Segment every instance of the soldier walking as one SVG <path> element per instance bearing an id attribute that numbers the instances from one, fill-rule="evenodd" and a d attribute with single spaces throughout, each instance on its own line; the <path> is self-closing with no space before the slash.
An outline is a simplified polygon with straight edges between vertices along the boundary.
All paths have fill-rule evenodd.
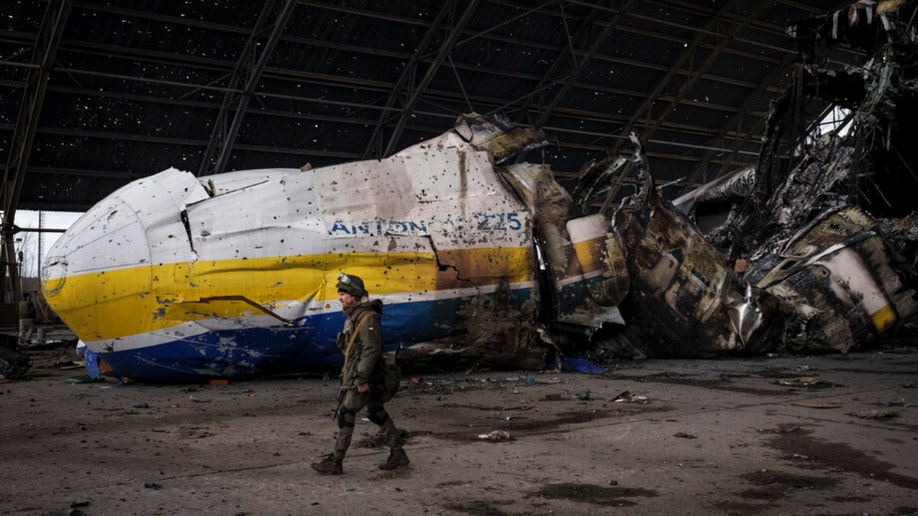
<path id="1" fill-rule="evenodd" d="M 342 273 L 337 284 L 338 297 L 345 315 L 344 331 L 338 334 L 337 345 L 344 355 L 341 390 L 339 396 L 339 406 L 335 416 L 339 428 L 333 452 L 321 461 L 310 466 L 321 474 L 339 475 L 343 473 L 342 463 L 352 438 L 357 413 L 366 406 L 368 419 L 380 427 L 391 451 L 387 460 L 378 467 L 383 470 L 392 470 L 409 464 L 409 459 L 402 447 L 403 443 L 400 432 L 384 407 L 385 364 L 383 357 L 383 342 L 381 326 L 382 301 L 370 300 L 362 279 L 356 276 Z"/>

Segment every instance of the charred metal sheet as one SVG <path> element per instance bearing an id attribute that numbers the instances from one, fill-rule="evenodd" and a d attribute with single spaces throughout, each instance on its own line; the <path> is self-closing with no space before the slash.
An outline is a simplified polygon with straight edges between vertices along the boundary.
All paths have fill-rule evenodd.
<path id="1" fill-rule="evenodd" d="M 516 307 L 511 303 L 509 285 L 503 284 L 492 298 L 480 298 L 463 308 L 464 321 L 459 326 L 468 332 L 463 351 L 465 357 L 473 359 L 477 364 L 488 367 L 537 369 L 544 368 L 548 348 L 532 345 L 539 340 L 535 325 L 530 322 L 537 312 L 537 304 L 533 301 Z"/>
<path id="2" fill-rule="evenodd" d="M 674 207 L 682 213 L 688 216 L 717 248 L 727 248 L 736 236 L 730 232 L 744 205 L 752 195 L 755 187 L 755 167 L 747 167 L 706 184 L 673 200 Z"/>
<path id="3" fill-rule="evenodd" d="M 566 226 L 577 259 L 585 276 L 599 277 L 599 281 L 591 282 L 588 289 L 588 295 L 596 304 L 606 307 L 616 307 L 628 292 L 630 283 L 627 266 L 626 254 L 619 235 L 609 231 L 610 222 L 601 213 L 589 216 L 577 218 L 567 222 Z"/>
<path id="4" fill-rule="evenodd" d="M 918 89 L 914 80 L 914 57 L 917 39 L 912 20 L 916 2 L 857 2 L 845 9 L 799 23 L 791 29 L 801 40 L 801 63 L 795 68 L 794 83 L 772 106 L 758 167 L 704 186 L 676 200 L 696 221 L 719 210 L 720 222 L 706 227 L 706 237 L 740 270 L 749 269 L 742 280 L 747 286 L 746 299 L 755 300 L 765 319 L 744 338 L 757 350 L 771 340 L 773 348 L 812 352 L 847 352 L 918 319 L 915 306 L 918 235 L 910 229 L 915 215 L 914 192 L 918 187 L 918 150 L 906 129 L 917 107 Z M 838 43 L 864 50 L 867 56 L 862 68 L 833 69 L 821 56 Z M 795 118 L 818 102 L 846 110 L 834 130 L 818 131 L 820 121 Z M 750 300 L 735 316 L 756 313 Z M 720 193 L 740 194 L 727 205 Z M 741 189 L 724 188 L 743 176 Z"/>
<path id="5" fill-rule="evenodd" d="M 639 141 L 632 137 L 636 144 L 635 157 L 632 161 L 637 167 L 639 190 L 611 215 L 613 232 L 622 238 L 622 247 L 628 250 L 627 263 L 631 289 L 620 306 L 627 325 L 615 330 L 602 344 L 614 353 L 638 356 L 689 356 L 742 349 L 745 345 L 739 337 L 731 314 L 745 299 L 739 284 L 720 251 L 713 247 L 692 223 L 666 202 L 652 186 L 652 178 Z M 607 167 L 601 162 L 597 167 Z"/>
<path id="6" fill-rule="evenodd" d="M 681 220 L 656 199 L 653 215 L 647 226 L 641 225 L 637 218 L 623 213 L 616 216 L 616 229 L 630 235 L 640 235 L 636 240 L 626 240 L 626 247 L 630 250 L 629 267 L 631 278 L 631 292 L 621 307 L 628 323 L 623 331 L 634 339 L 642 341 L 647 356 L 692 356 L 700 353 L 730 350 L 742 347 L 731 327 L 726 302 L 740 299 L 740 288 L 723 258 L 693 227 Z"/>
<path id="7" fill-rule="evenodd" d="M 849 206 L 823 215 L 792 238 L 776 257 L 761 261 L 762 266 L 753 268 L 747 275 L 748 279 L 780 301 L 782 311 L 786 314 L 785 344 L 794 351 L 847 351 L 894 327 L 899 321 L 913 319 L 918 312 L 913 290 L 906 288 L 898 272 L 892 266 L 891 250 L 872 219 L 858 207 Z"/>
<path id="8" fill-rule="evenodd" d="M 501 116 L 484 117 L 474 114 L 460 116 L 453 131 L 476 149 L 488 151 L 496 164 L 502 163 L 508 158 L 523 152 L 545 146 L 548 142 L 544 134 L 540 129 L 528 127 L 517 127 Z"/>
<path id="9" fill-rule="evenodd" d="M 845 131 L 834 131 L 808 138 L 811 142 L 794 148 L 801 156 L 792 167 L 779 167 L 776 151 L 788 136 L 783 125 L 773 124 L 757 177 L 756 197 L 758 209 L 750 212 L 741 232 L 753 236 L 742 248 L 752 264 L 747 279 L 779 298 L 784 321 L 784 344 L 792 350 L 845 352 L 918 318 L 915 305 L 915 247 L 908 244 L 908 238 L 887 239 L 876 216 L 889 220 L 913 217 L 918 177 L 914 172 L 918 157 L 912 137 L 902 129 L 914 115 L 916 92 L 913 74 L 916 33 L 911 21 L 916 2 L 861 2 L 844 10 L 797 25 L 806 58 L 814 56 L 820 47 L 842 43 L 864 49 L 869 55 L 862 69 L 833 70 L 818 61 L 804 61 L 799 78 L 787 96 L 814 95 L 850 110 Z M 789 108 L 790 103 L 778 102 L 776 110 Z M 781 112 L 777 110 L 771 118 L 778 121 Z M 891 222 L 886 227 L 903 227 Z"/>
<path id="10" fill-rule="evenodd" d="M 687 214 L 691 212 L 696 203 L 736 202 L 745 200 L 752 194 L 755 183 L 755 167 L 747 167 L 717 179 L 673 200 L 673 204 L 680 212 Z"/>
<path id="11" fill-rule="evenodd" d="M 548 167 L 525 164 L 507 166 L 501 174 L 533 213 L 538 230 L 535 237 L 551 275 L 552 289 L 550 295 L 553 317 L 560 322 L 585 326 L 597 330 L 605 323 L 623 323 L 617 305 L 627 292 L 629 282 L 627 270 L 624 266 L 624 251 L 617 236 L 611 233 L 608 221 L 600 214 L 571 219 L 571 196 L 554 179 Z"/>

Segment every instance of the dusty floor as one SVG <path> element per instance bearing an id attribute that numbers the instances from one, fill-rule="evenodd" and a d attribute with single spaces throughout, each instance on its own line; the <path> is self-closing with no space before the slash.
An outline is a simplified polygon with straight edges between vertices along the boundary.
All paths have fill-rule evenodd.
<path id="1" fill-rule="evenodd" d="M 370 422 L 359 422 L 343 477 L 314 475 L 308 465 L 330 449 L 336 428 L 331 419 L 337 382 L 314 375 L 215 385 L 119 385 L 111 378 L 101 383 L 71 383 L 69 379 L 86 374 L 82 368 L 66 368 L 73 351 L 62 348 L 29 351 L 34 365 L 25 379 L 0 383 L 0 515 L 86 514 L 320 515 L 357 513 L 463 515 L 579 514 L 892 515 L 918 513 L 918 351 L 890 350 L 849 355 L 706 360 L 650 360 L 624 363 L 602 374 L 494 372 L 407 377 L 389 412 L 407 433 L 411 464 L 403 470 L 384 472 L 375 467 L 387 457 Z"/>

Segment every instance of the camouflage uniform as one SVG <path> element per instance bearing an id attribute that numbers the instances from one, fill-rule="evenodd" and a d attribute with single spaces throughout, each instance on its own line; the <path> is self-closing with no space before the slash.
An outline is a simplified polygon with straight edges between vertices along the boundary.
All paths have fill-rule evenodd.
<path id="1" fill-rule="evenodd" d="M 35 325 L 36 309 L 29 293 L 23 293 L 21 301 L 18 304 L 18 321 L 19 325 L 18 342 L 19 346 L 28 347 L 31 345 L 31 338 L 35 329 Z"/>
<path id="2" fill-rule="evenodd" d="M 346 313 L 344 331 L 338 335 L 337 345 L 345 356 L 345 363 L 342 369 L 342 384 L 343 398 L 336 414 L 336 419 L 339 429 L 333 453 L 320 462 L 311 466 L 320 473 L 341 474 L 341 463 L 349 447 L 353 435 L 357 412 L 366 407 L 368 419 L 379 426 L 391 451 L 388 460 L 378 467 L 385 470 L 407 465 L 409 460 L 402 448 L 403 443 L 400 432 L 385 409 L 383 399 L 385 368 L 381 327 L 382 302 L 378 300 L 369 300 L 359 277 L 342 275 L 342 279 L 347 278 L 347 282 L 339 281 L 338 288 L 351 294 L 362 301 Z M 359 393 L 356 386 L 366 384 L 371 388 L 365 393 Z M 356 330 L 357 336 L 348 347 Z"/>

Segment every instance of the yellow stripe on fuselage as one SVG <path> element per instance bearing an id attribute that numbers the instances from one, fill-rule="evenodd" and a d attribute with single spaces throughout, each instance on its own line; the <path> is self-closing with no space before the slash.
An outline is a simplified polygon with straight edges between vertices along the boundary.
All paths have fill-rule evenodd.
<path id="1" fill-rule="evenodd" d="M 891 327 L 896 323 L 897 319 L 896 313 L 892 306 L 886 305 L 871 315 L 872 321 L 876 329 L 880 332 L 882 332 Z"/>
<path id="2" fill-rule="evenodd" d="M 605 236 L 575 242 L 573 242 L 574 251 L 579 261 L 584 274 L 588 274 L 602 269 L 604 266 L 601 253 L 605 242 Z"/>
<path id="3" fill-rule="evenodd" d="M 457 272 L 453 270 L 441 271 L 435 253 L 412 252 L 398 253 L 350 253 L 224 260 L 151 265 L 47 279 L 44 286 L 53 285 L 57 291 L 45 293 L 49 304 L 74 333 L 86 342 L 130 336 L 164 329 L 189 321 L 224 318 L 235 318 L 266 314 L 249 304 L 235 300 L 205 300 L 227 296 L 240 296 L 271 311 L 285 309 L 279 303 L 299 304 L 311 301 L 330 308 L 337 299 L 336 283 L 339 270 L 362 277 L 372 297 L 400 293 L 418 293 L 455 288 Z M 459 275 L 471 279 L 478 286 L 494 285 L 503 280 L 514 282 L 531 280 L 529 248 L 464 249 L 464 263 L 471 264 L 471 270 L 460 270 Z"/>

